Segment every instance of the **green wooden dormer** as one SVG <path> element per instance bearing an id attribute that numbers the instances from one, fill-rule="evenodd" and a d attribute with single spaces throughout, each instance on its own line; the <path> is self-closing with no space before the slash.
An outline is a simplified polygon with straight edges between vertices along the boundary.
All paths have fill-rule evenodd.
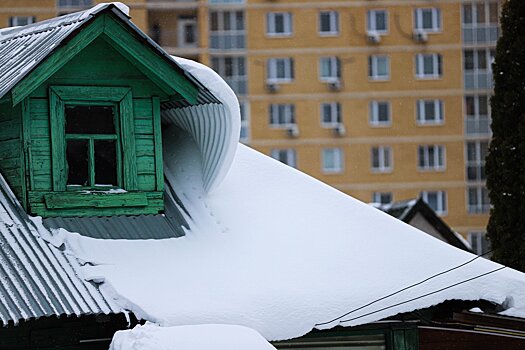
<path id="1" fill-rule="evenodd" d="M 29 213 L 46 217 L 61 216 L 99 216 L 153 214 L 164 212 L 163 189 L 164 184 L 161 137 L 161 104 L 166 103 L 173 105 L 190 106 L 198 103 L 201 86 L 130 22 L 128 17 L 113 4 L 102 4 L 88 11 L 69 15 L 0 33 L 0 45 L 11 45 L 18 51 L 18 62 L 0 62 L 0 70 L 10 69 L 0 88 L 0 170 L 20 201 Z"/>

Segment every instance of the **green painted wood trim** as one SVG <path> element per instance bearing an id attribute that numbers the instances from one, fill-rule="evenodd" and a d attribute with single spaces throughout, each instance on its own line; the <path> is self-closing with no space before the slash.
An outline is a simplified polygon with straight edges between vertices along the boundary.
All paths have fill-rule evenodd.
<path id="1" fill-rule="evenodd" d="M 21 176 L 22 190 L 22 205 L 27 211 L 28 205 L 28 191 L 33 188 L 32 160 L 31 149 L 31 138 L 30 119 L 31 115 L 30 98 L 28 97 L 22 101 L 22 116 L 21 120 L 22 124 L 21 131 L 22 148 L 21 153 L 21 163 L 22 172 Z"/>
<path id="2" fill-rule="evenodd" d="M 151 204 L 145 207 L 122 207 L 104 208 L 100 207 L 65 209 L 47 209 L 44 203 L 37 203 L 35 204 L 31 204 L 30 209 L 31 214 L 46 217 L 76 217 L 99 216 L 97 217 L 106 216 L 113 216 L 124 215 L 128 216 L 133 215 L 154 215 L 163 213 L 163 208 L 162 204 L 151 205 Z"/>
<path id="3" fill-rule="evenodd" d="M 17 84 L 11 91 L 13 106 L 19 103 L 25 98 L 29 96 L 33 91 L 55 73 L 81 51 L 86 47 L 104 31 L 104 18 L 100 17 L 93 21 L 69 41 L 64 45 L 60 47 L 41 63 L 28 75 Z"/>
<path id="4" fill-rule="evenodd" d="M 90 86 L 66 86 L 54 85 L 50 88 L 63 100 L 68 101 L 73 101 L 77 104 L 96 105 L 100 105 L 100 102 L 108 101 L 115 102 L 119 102 L 124 99 L 131 89 L 127 87 L 112 87 Z"/>
<path id="5" fill-rule="evenodd" d="M 104 208 L 127 207 L 144 207 L 148 205 L 146 193 L 142 192 L 113 193 L 95 192 L 88 193 L 79 192 L 65 192 L 61 193 L 52 193 L 44 195 L 45 203 L 47 209 L 82 208 Z"/>
<path id="6" fill-rule="evenodd" d="M 164 187 L 163 161 L 162 140 L 161 122 L 160 107 L 160 101 L 159 97 L 155 96 L 152 99 L 153 126 L 154 138 L 155 161 L 156 191 L 163 191 Z"/>
<path id="7" fill-rule="evenodd" d="M 67 176 L 66 172 L 65 145 L 65 121 L 64 110 L 65 106 L 63 101 L 52 87 L 49 91 L 50 114 L 51 142 L 52 168 L 53 190 L 58 191 L 64 191 L 66 187 Z"/>
<path id="8" fill-rule="evenodd" d="M 121 101 L 119 110 L 120 114 L 121 139 L 124 158 L 123 161 L 123 172 L 124 188 L 127 190 L 137 190 L 137 172 L 135 138 L 133 104 L 131 92 L 130 90 Z"/>
<path id="9" fill-rule="evenodd" d="M 172 91 L 165 91 L 172 95 L 174 91 L 180 94 L 191 104 L 197 103 L 198 89 L 183 73 L 178 71 L 173 65 L 167 62 L 167 58 L 162 57 L 151 48 L 134 37 L 126 26 L 110 16 L 106 16 L 104 31 L 106 41 L 110 44 L 125 57 L 129 58 L 131 62 L 135 65 L 149 78 L 165 90 L 167 85 Z"/>

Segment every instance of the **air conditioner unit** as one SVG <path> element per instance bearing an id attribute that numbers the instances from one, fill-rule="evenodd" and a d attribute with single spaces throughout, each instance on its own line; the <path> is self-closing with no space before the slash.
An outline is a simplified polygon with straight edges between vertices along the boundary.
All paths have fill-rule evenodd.
<path id="1" fill-rule="evenodd" d="M 380 34 L 374 31 L 370 31 L 368 32 L 367 33 L 367 41 L 372 44 L 379 44 L 381 40 L 381 38 Z"/>
<path id="2" fill-rule="evenodd" d="M 338 124 L 338 125 L 333 128 L 333 132 L 335 136 L 344 136 L 346 134 L 346 130 L 345 126 L 341 123 Z"/>
<path id="3" fill-rule="evenodd" d="M 274 82 L 267 82 L 266 85 L 266 89 L 270 92 L 277 92 L 279 89 L 279 84 L 278 84 Z"/>
<path id="4" fill-rule="evenodd" d="M 341 81 L 339 80 L 335 80 L 327 83 L 328 86 L 331 91 L 340 91 L 342 87 Z"/>
<path id="5" fill-rule="evenodd" d="M 299 136 L 299 129 L 297 125 L 295 124 L 291 125 L 286 129 L 286 131 L 287 135 L 290 137 L 294 137 L 294 138 Z"/>
<path id="6" fill-rule="evenodd" d="M 415 31 L 413 35 L 414 41 L 418 42 L 419 43 L 426 43 L 428 40 L 428 34 L 425 32 L 419 31 Z"/>

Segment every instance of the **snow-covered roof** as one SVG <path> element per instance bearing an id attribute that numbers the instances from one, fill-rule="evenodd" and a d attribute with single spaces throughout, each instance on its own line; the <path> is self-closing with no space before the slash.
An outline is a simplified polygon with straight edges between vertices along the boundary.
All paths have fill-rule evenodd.
<path id="1" fill-rule="evenodd" d="M 16 324 L 20 321 L 48 316 L 114 313 L 121 311 L 120 307 L 100 293 L 96 284 L 80 279 L 75 272 L 80 268 L 80 263 L 76 258 L 66 254 L 60 249 L 46 242 L 42 237 L 52 235 L 37 221 L 31 220 L 19 205 L 4 179 L 0 176 L 0 316 L 0 321 L 4 326 L 11 322 Z"/>

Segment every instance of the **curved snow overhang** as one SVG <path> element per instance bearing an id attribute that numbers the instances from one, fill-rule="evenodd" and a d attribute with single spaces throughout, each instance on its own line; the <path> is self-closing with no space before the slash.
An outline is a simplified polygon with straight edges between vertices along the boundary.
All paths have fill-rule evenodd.
<path id="1" fill-rule="evenodd" d="M 194 77 L 212 93 L 220 102 L 196 105 L 185 107 L 167 104 L 163 105 L 162 118 L 166 121 L 174 124 L 190 134 L 199 148 L 203 164 L 203 185 L 205 190 L 209 192 L 218 186 L 227 174 L 232 162 L 237 148 L 240 131 L 240 109 L 236 95 L 224 80 L 216 73 L 208 67 L 193 61 L 177 57 L 173 57 L 180 66 Z"/>

